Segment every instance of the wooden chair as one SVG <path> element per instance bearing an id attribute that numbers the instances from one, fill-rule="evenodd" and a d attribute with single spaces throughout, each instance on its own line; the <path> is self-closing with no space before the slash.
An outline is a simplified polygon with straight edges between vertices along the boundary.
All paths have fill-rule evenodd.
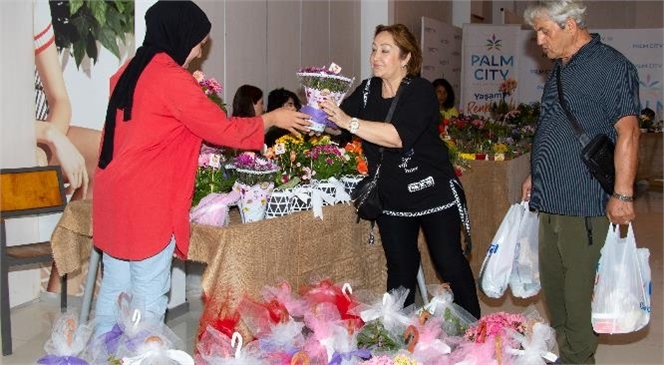
<path id="1" fill-rule="evenodd" d="M 3 356 L 10 355 L 12 351 L 10 306 L 8 284 L 8 273 L 10 267 L 53 261 L 50 241 L 28 243 L 7 247 L 5 220 L 14 218 L 35 216 L 63 212 L 67 202 L 64 187 L 64 182 L 60 166 L 47 166 L 45 167 L 8 168 L 0 169 L 0 297 L 0 321 Z M 67 305 L 67 298 L 66 275 L 61 277 L 61 310 L 65 312 Z"/>

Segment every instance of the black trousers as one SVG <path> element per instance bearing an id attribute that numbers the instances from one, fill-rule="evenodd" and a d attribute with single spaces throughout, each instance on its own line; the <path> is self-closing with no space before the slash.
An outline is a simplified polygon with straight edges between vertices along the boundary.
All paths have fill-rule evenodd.
<path id="1" fill-rule="evenodd" d="M 417 275 L 420 263 L 420 253 L 417 245 L 419 232 L 421 226 L 436 271 L 443 281 L 449 283 L 454 295 L 454 302 L 461 306 L 476 318 L 480 319 L 480 308 L 476 290 L 475 279 L 467 259 L 463 254 L 461 244 L 461 224 L 458 209 L 454 206 L 443 211 L 419 217 L 398 217 L 382 215 L 377 220 L 381 239 L 387 262 L 387 291 L 401 287 L 409 289 L 409 294 L 406 300 L 406 306 L 414 303 Z"/>

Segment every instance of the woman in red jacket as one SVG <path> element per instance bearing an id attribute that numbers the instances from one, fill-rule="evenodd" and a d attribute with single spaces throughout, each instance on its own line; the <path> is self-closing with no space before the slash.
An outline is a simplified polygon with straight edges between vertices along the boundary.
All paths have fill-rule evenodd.
<path id="1" fill-rule="evenodd" d="M 306 132 L 309 125 L 306 114 L 282 109 L 253 118 L 230 118 L 204 94 L 197 82 L 186 68 L 191 60 L 201 57 L 201 50 L 209 38 L 211 25 L 205 13 L 191 1 L 159 1 L 146 11 L 146 37 L 132 60 L 111 78 L 112 93 L 108 106 L 94 192 L 93 217 L 94 243 L 103 253 L 103 277 L 96 307 L 96 335 L 111 330 L 115 322 L 115 303 L 120 292 L 129 292 L 146 317 L 161 321 L 165 313 L 170 282 L 170 271 L 173 252 L 183 259 L 187 257 L 190 232 L 188 213 L 191 203 L 199 150 L 203 140 L 237 149 L 260 150 L 263 145 L 264 131 L 272 126 L 288 129 L 293 133 Z"/>

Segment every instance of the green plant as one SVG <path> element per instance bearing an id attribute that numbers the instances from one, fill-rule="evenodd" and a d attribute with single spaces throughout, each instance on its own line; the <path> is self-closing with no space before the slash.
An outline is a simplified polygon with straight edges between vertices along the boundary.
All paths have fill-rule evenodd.
<path id="1" fill-rule="evenodd" d="M 134 0 L 72 0 L 68 1 L 50 1 L 56 47 L 60 50 L 68 50 L 73 55 L 78 68 L 86 55 L 96 64 L 99 52 L 97 42 L 112 53 L 119 59 L 121 58 L 119 42 L 127 46 L 126 35 L 134 33 Z"/>
<path id="2" fill-rule="evenodd" d="M 195 181 L 194 196 L 192 202 L 192 206 L 196 206 L 202 198 L 212 193 L 226 193 L 231 191 L 236 179 L 235 175 L 222 167 L 218 168 L 208 167 L 198 167 Z"/>

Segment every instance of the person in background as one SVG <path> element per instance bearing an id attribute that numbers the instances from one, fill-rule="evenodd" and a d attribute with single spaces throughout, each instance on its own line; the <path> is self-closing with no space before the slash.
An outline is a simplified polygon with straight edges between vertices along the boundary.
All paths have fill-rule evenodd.
<path id="1" fill-rule="evenodd" d="M 261 89 L 255 86 L 245 84 L 238 88 L 234 96 L 232 106 L 232 117 L 248 117 L 259 116 L 264 113 L 264 108 L 263 93 Z"/>
<path id="2" fill-rule="evenodd" d="M 598 341 L 591 322 L 591 307 L 596 269 L 610 223 L 624 225 L 635 219 L 633 186 L 636 172 L 639 135 L 638 118 L 640 110 L 638 91 L 639 82 L 636 68 L 627 58 L 611 47 L 601 42 L 600 35 L 589 33 L 586 24 L 586 8 L 581 1 L 557 0 L 530 5 L 524 12 L 524 20 L 535 30 L 538 43 L 548 58 L 554 60 L 554 67 L 545 84 L 541 101 L 541 112 L 531 152 L 531 173 L 522 184 L 522 200 L 528 200 L 530 209 L 539 212 L 539 258 L 541 286 L 551 325 L 555 329 L 561 363 L 594 364 Z M 581 146 L 559 101 L 557 79 L 560 74 L 564 102 L 591 139 L 601 132 L 615 141 L 615 183 L 612 195 L 608 195 L 591 175 L 581 159 Z"/>
<path id="3" fill-rule="evenodd" d="M 480 318 L 480 309 L 473 273 L 462 249 L 461 238 L 462 224 L 469 233 L 469 224 L 464 192 L 448 156 L 448 149 L 436 132 L 440 117 L 438 103 L 434 89 L 429 81 L 416 76 L 421 72 L 422 52 L 413 34 L 402 24 L 376 26 L 370 59 L 373 77 L 363 81 L 357 89 L 338 106 L 331 99 L 321 103 L 321 108 L 337 126 L 362 139 L 362 147 L 367 157 L 370 173 L 374 174 L 379 163 L 380 171 L 377 187 L 383 200 L 384 213 L 376 219 L 387 262 L 387 290 L 405 287 L 409 292 L 405 305 L 413 304 L 419 267 L 421 261 L 417 236 L 422 228 L 435 269 L 444 282 L 449 283 L 454 294 L 454 300 L 476 318 Z M 385 120 L 392 102 L 401 87 L 402 92 L 390 123 Z M 365 99 L 364 90 L 369 81 L 369 89 Z"/>
<path id="4" fill-rule="evenodd" d="M 448 121 L 459 115 L 458 110 L 455 105 L 455 93 L 450 83 L 445 78 L 440 78 L 433 81 L 433 85 L 435 89 L 437 98 L 439 103 L 439 108 L 441 116 L 441 121 L 439 125 L 439 133 L 442 134 L 446 132 L 445 127 L 446 125 L 444 121 Z"/>
<path id="5" fill-rule="evenodd" d="M 455 94 L 453 89 L 451 85 L 445 78 L 440 78 L 433 81 L 432 83 L 435 89 L 437 98 L 439 103 L 439 108 L 441 115 L 444 119 L 450 119 L 453 117 L 458 116 L 459 112 L 455 105 Z"/>
<path id="6" fill-rule="evenodd" d="M 145 14 L 146 33 L 144 42 L 133 58 L 111 77 L 112 93 L 108 105 L 94 189 L 93 219 L 94 243 L 103 253 L 103 277 L 96 305 L 95 334 L 99 335 L 111 330 L 115 323 L 115 312 L 118 295 L 127 291 L 147 321 L 163 321 L 170 284 L 171 261 L 174 253 L 185 259 L 188 254 L 190 231 L 189 215 L 199 152 L 203 140 L 222 146 L 247 149 L 260 149 L 263 144 L 264 130 L 275 125 L 293 133 L 306 132 L 310 124 L 308 115 L 285 109 L 279 109 L 256 117 L 244 118 L 230 118 L 202 92 L 201 87 L 187 69 L 190 62 L 201 57 L 202 49 L 208 41 L 211 25 L 205 13 L 192 1 L 173 1 L 159 0 Z"/>
<path id="7" fill-rule="evenodd" d="M 284 88 L 278 88 L 271 91 L 268 95 L 267 111 L 269 112 L 278 108 L 283 108 L 300 111 L 301 106 L 300 100 L 297 95 L 293 92 Z M 267 132 L 265 138 L 265 144 L 272 147 L 277 139 L 289 133 L 287 130 L 279 129 L 281 128 L 272 127 Z"/>

